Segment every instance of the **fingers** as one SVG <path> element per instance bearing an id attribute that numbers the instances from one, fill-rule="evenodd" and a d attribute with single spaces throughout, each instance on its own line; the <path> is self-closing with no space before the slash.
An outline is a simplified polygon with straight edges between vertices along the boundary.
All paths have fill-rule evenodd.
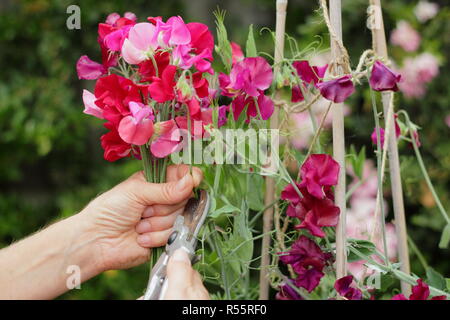
<path id="1" fill-rule="evenodd" d="M 156 216 L 148 218 L 142 219 L 136 226 L 136 232 L 140 234 L 157 231 L 162 231 L 171 228 L 173 225 L 177 216 L 183 212 L 183 208 L 180 209 L 168 215 L 164 216 Z"/>
<path id="2" fill-rule="evenodd" d="M 139 245 L 145 248 L 150 248 L 162 246 L 166 244 L 169 236 L 171 235 L 172 229 L 170 229 L 172 228 L 161 231 L 159 231 L 144 233 L 137 236 L 136 240 Z"/>
<path id="3" fill-rule="evenodd" d="M 167 182 L 176 181 L 183 177 L 184 176 L 190 171 L 190 167 L 187 165 L 172 165 L 168 167 L 166 175 Z M 203 174 L 201 170 L 200 169 L 196 167 L 192 167 L 192 174 L 194 182 L 194 186 L 196 187 L 199 185 L 203 178 Z"/>
<path id="4" fill-rule="evenodd" d="M 144 210 L 142 217 L 147 218 L 155 216 L 163 216 L 168 215 L 184 207 L 186 204 L 188 200 L 187 199 L 183 201 L 174 205 L 160 205 L 156 204 L 148 207 Z"/>
<path id="5" fill-rule="evenodd" d="M 183 300 L 187 299 L 196 300 L 205 300 L 209 299 L 209 295 L 204 287 L 199 274 L 192 268 L 191 263 L 187 254 L 183 249 L 178 249 L 170 259 L 167 268 L 168 288 L 164 299 L 169 300 Z"/>
<path id="6" fill-rule="evenodd" d="M 194 184 L 194 178 L 188 173 L 181 178 L 182 179 L 160 184 L 146 182 L 142 174 L 135 175 L 128 181 L 127 188 L 128 193 L 132 196 L 139 202 L 144 205 L 148 206 L 156 204 L 171 205 L 177 204 L 185 200 L 190 197 Z"/>

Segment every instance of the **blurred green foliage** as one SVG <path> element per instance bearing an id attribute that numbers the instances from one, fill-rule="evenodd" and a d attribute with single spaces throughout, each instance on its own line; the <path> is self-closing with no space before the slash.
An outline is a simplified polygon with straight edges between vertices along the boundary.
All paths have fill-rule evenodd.
<path id="1" fill-rule="evenodd" d="M 141 168 L 138 161 L 123 160 L 116 163 L 109 163 L 103 160 L 99 137 L 104 131 L 99 122 L 83 114 L 81 94 L 83 88 L 91 89 L 92 82 L 78 80 L 74 64 L 83 53 L 95 60 L 101 60 L 96 37 L 97 23 L 104 20 L 109 13 L 132 11 L 141 19 L 150 16 L 163 16 L 182 15 L 186 21 L 199 21 L 214 27 L 212 11 L 218 6 L 227 10 L 226 24 L 229 30 L 229 38 L 244 46 L 247 37 L 249 24 L 253 24 L 258 50 L 271 54 L 273 49 L 270 37 L 258 31 L 265 26 L 274 29 L 274 1 L 237 0 L 219 1 L 147 1 L 143 0 L 123 1 L 102 1 L 30 0 L 14 1 L 2 0 L 0 4 L 0 247 L 4 247 L 56 220 L 76 213 L 91 199 Z M 411 119 L 421 127 L 422 152 L 431 177 L 434 182 L 446 208 L 450 208 L 450 131 L 444 120 L 448 113 L 450 73 L 448 54 L 450 50 L 450 13 L 441 0 L 441 10 L 436 18 L 423 25 L 418 23 L 411 12 L 416 0 L 408 4 L 400 0 L 384 1 L 385 25 L 388 32 L 394 28 L 397 20 L 406 19 L 418 29 L 424 39 L 420 50 L 426 49 L 441 59 L 440 76 L 429 85 L 426 97 L 418 100 L 408 100 L 398 95 L 397 105 L 410 113 Z M 429 201 L 429 192 L 424 183 L 412 150 L 406 143 L 401 144 L 402 175 L 405 186 L 407 213 L 411 236 L 432 266 L 446 277 L 450 277 L 449 252 L 437 248 L 443 221 L 433 203 Z M 131 270 L 106 272 L 82 285 L 82 290 L 73 290 L 62 297 L 69 299 L 135 299 L 141 295 L 147 280 L 147 266 L 142 266 Z M 300 48 L 304 48 L 320 35 L 323 41 L 320 49 L 327 49 L 328 36 L 319 16 L 313 12 L 318 7 L 314 1 L 291 1 L 288 9 L 287 32 L 299 41 Z M 360 53 L 371 44 L 370 31 L 365 28 L 366 8 L 367 0 L 344 1 L 344 39 L 355 66 Z M 366 146 L 367 157 L 373 157 L 369 136 L 373 127 L 370 100 L 362 93 L 354 96 L 350 102 L 352 113 L 346 120 L 347 145 Z M 81 30 L 67 30 L 66 25 L 66 7 L 75 3 L 81 7 Z M 415 256 L 411 255 L 413 272 L 425 274 Z M 405 54 L 395 47 L 391 52 L 394 60 L 402 59 Z"/>

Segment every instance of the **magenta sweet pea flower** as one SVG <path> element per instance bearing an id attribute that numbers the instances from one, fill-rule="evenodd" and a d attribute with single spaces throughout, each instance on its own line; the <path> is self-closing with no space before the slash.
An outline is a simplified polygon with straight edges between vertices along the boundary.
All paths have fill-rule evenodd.
<path id="1" fill-rule="evenodd" d="M 317 84 L 317 88 L 319 88 L 321 95 L 326 99 L 338 103 L 344 102 L 348 97 L 354 93 L 355 88 L 350 75 L 345 75 L 345 76 L 335 79 L 323 82 Z"/>
<path id="2" fill-rule="evenodd" d="M 125 117 L 119 122 L 118 132 L 121 138 L 126 142 L 130 144 L 137 145 L 143 145 L 148 142 L 150 138 L 153 134 L 153 121 L 154 117 L 151 109 L 143 104 L 138 102 L 130 102 L 129 106 L 131 113 L 131 115 Z"/>
<path id="3" fill-rule="evenodd" d="M 104 111 L 95 104 L 96 99 L 95 95 L 87 90 L 83 90 L 83 100 L 85 108 L 83 112 L 86 114 L 91 115 L 100 119 L 104 119 L 103 112 Z"/>
<path id="4" fill-rule="evenodd" d="M 390 69 L 378 60 L 373 65 L 369 81 L 371 88 L 376 91 L 388 91 L 386 90 L 398 91 L 397 83 L 401 80 L 401 75 L 397 73 Z"/>
<path id="5" fill-rule="evenodd" d="M 319 67 L 315 66 L 310 66 L 309 62 L 306 60 L 302 60 L 300 61 L 296 61 L 292 64 L 301 80 L 307 84 L 313 83 L 315 85 L 321 81 L 321 80 L 324 76 L 327 69 L 328 65 L 323 66 Z"/>
<path id="6" fill-rule="evenodd" d="M 335 290 L 339 293 L 340 296 L 344 297 L 349 300 L 361 300 L 362 298 L 362 291 L 354 286 L 353 281 L 353 277 L 354 276 L 350 275 L 341 278 L 337 280 L 336 281 L 334 285 Z"/>
<path id="7" fill-rule="evenodd" d="M 291 199 L 286 214 L 291 217 L 298 218 L 302 222 L 294 227 L 297 229 L 306 229 L 313 235 L 319 237 L 323 237 L 326 235 L 321 228 L 326 226 L 331 227 L 336 226 L 338 222 L 340 211 L 339 207 L 334 205 L 333 197 L 330 187 L 325 187 L 324 189 L 326 197 L 320 199 L 315 197 L 308 193 L 307 189 L 300 187 L 298 183 L 297 185 L 302 195 L 300 198 L 291 185 L 289 185 L 282 191 L 281 198 L 285 200 Z"/>
<path id="8" fill-rule="evenodd" d="M 401 129 L 398 123 L 397 118 L 398 118 L 397 114 L 394 115 L 395 123 L 395 132 L 397 140 L 400 137 L 401 133 Z M 384 129 L 380 127 L 380 145 L 383 147 L 385 139 L 385 131 Z M 375 127 L 371 135 L 372 144 L 377 145 L 377 134 L 376 129 Z"/>
<path id="9" fill-rule="evenodd" d="M 261 93 L 256 100 L 255 104 L 255 97 L 247 97 L 246 99 L 244 95 L 240 95 L 234 99 L 231 105 L 232 107 L 234 119 L 237 120 L 241 114 L 243 110 L 247 107 L 247 122 L 249 122 L 251 117 L 259 119 L 266 120 L 270 118 L 273 113 L 274 109 L 274 104 L 272 100 L 267 96 Z"/>
<path id="10" fill-rule="evenodd" d="M 229 96 L 235 96 L 241 92 L 253 97 L 258 97 L 261 91 L 263 91 L 269 88 L 272 82 L 273 76 L 272 69 L 265 59 L 261 57 L 248 57 L 250 58 L 245 58 L 241 61 L 233 65 L 229 76 L 222 74 L 219 75 L 219 83 L 223 94 Z"/>
<path id="11" fill-rule="evenodd" d="M 339 169 L 339 164 L 330 156 L 326 154 L 313 154 L 305 161 L 301 168 L 301 174 L 302 182 L 300 183 L 300 187 L 305 187 L 312 196 L 321 199 L 325 197 L 323 187 L 328 186 L 333 186 L 337 184 Z"/>
<path id="12" fill-rule="evenodd" d="M 417 285 L 413 286 L 412 291 L 412 292 L 409 298 L 407 298 L 402 294 L 395 295 L 391 300 L 428 300 L 430 293 L 429 287 L 422 279 L 418 279 L 417 281 Z M 436 296 L 430 299 L 433 300 L 445 300 L 448 298 L 444 295 L 440 296 Z"/>

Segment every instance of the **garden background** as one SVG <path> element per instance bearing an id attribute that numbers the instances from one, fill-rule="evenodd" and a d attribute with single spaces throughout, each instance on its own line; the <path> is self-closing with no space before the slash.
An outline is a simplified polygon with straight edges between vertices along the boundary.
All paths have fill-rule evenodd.
<path id="1" fill-rule="evenodd" d="M 248 25 L 252 23 L 257 31 L 266 26 L 274 30 L 275 16 L 275 0 L 238 0 L 216 1 L 209 0 L 123 1 L 0 0 L 0 249 L 55 221 L 78 212 L 91 199 L 141 168 L 141 162 L 122 160 L 111 164 L 104 160 L 99 138 L 105 131 L 95 119 L 83 114 L 82 88 L 90 88 L 91 83 L 77 80 L 75 64 L 80 55 L 86 54 L 94 60 L 99 60 L 96 36 L 97 24 L 112 12 L 134 12 L 140 20 L 148 16 L 164 16 L 181 15 L 186 22 L 196 21 L 208 24 L 215 34 L 213 12 L 218 6 L 227 11 L 225 23 L 231 40 L 243 45 L 247 37 Z M 426 92 L 422 97 L 409 98 L 397 94 L 397 109 L 406 109 L 414 122 L 420 126 L 421 151 L 432 179 L 446 209 L 450 208 L 450 129 L 448 105 L 450 101 L 450 8 L 445 6 L 446 0 L 432 1 L 440 6 L 436 17 L 421 23 L 414 13 L 417 1 L 383 0 L 384 20 L 388 38 L 399 20 L 406 20 L 421 36 L 420 47 L 414 52 L 407 52 L 397 46 L 390 46 L 389 51 L 394 62 L 400 65 L 405 58 L 424 52 L 432 53 L 439 60 L 439 75 L 426 85 Z M 403 142 L 400 146 L 402 179 L 404 186 L 407 218 L 409 235 L 433 268 L 446 277 L 450 277 L 450 251 L 437 248 L 444 222 L 422 177 L 411 146 Z M 135 299 L 141 295 L 147 281 L 148 266 L 144 265 L 131 270 L 109 271 L 81 285 L 83 290 L 74 290 L 61 297 L 68 299 Z M 319 14 L 314 11 L 319 8 L 316 1 L 289 0 L 286 32 L 296 39 L 301 49 L 318 39 L 322 42 L 319 49 L 328 49 L 328 34 Z M 360 91 L 348 100 L 349 113 L 346 119 L 346 146 L 354 145 L 358 150 L 365 145 L 367 158 L 374 158 L 370 137 L 373 129 L 373 118 L 368 92 Z M 367 0 L 343 0 L 343 38 L 354 65 L 363 50 L 371 45 L 371 31 L 365 27 Z M 67 6 L 77 4 L 81 9 L 81 30 L 68 30 L 66 26 Z M 274 48 L 269 34 L 256 32 L 257 50 L 272 53 Z M 424 272 L 415 254 L 411 252 L 412 271 L 419 274 Z"/>

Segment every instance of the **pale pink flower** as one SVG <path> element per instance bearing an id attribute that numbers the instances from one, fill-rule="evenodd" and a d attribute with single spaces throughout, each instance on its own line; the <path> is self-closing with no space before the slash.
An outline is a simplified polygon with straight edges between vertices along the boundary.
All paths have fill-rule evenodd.
<path id="1" fill-rule="evenodd" d="M 132 64 L 138 64 L 146 60 L 149 55 L 153 55 L 154 51 L 158 48 L 158 42 L 156 36 L 156 28 L 152 23 L 139 23 L 133 26 L 129 31 L 127 40 L 125 39 L 121 50 L 123 58 L 127 63 Z"/>
<path id="2" fill-rule="evenodd" d="M 421 38 L 419 34 L 408 22 L 402 20 L 397 23 L 397 28 L 392 31 L 390 40 L 392 44 L 402 47 L 405 51 L 412 52 L 417 50 L 421 42 Z"/>
<path id="3" fill-rule="evenodd" d="M 438 4 L 426 1 L 420 0 L 414 10 L 414 13 L 419 21 L 423 23 L 434 17 L 438 13 L 439 9 L 439 8 Z"/>
<path id="4" fill-rule="evenodd" d="M 439 74 L 439 64 L 436 57 L 429 53 L 425 52 L 413 58 L 407 58 L 404 60 L 403 67 L 400 71 L 402 75 L 402 81 L 398 84 L 400 89 L 407 98 L 421 98 L 426 92 L 426 88 L 425 84 L 429 82 Z"/>
<path id="5" fill-rule="evenodd" d="M 439 62 L 435 56 L 427 52 L 421 54 L 415 58 L 415 63 L 419 78 L 424 82 L 429 82 L 436 77 L 439 73 Z"/>
<path id="6" fill-rule="evenodd" d="M 445 121 L 448 127 L 450 127 L 450 115 L 447 115 L 445 119 Z"/>
<path id="7" fill-rule="evenodd" d="M 96 105 L 95 102 L 96 98 L 95 95 L 87 90 L 83 90 L 83 100 L 85 108 L 83 112 L 86 114 L 91 115 L 100 119 L 104 119 L 103 112 L 103 110 Z"/>

